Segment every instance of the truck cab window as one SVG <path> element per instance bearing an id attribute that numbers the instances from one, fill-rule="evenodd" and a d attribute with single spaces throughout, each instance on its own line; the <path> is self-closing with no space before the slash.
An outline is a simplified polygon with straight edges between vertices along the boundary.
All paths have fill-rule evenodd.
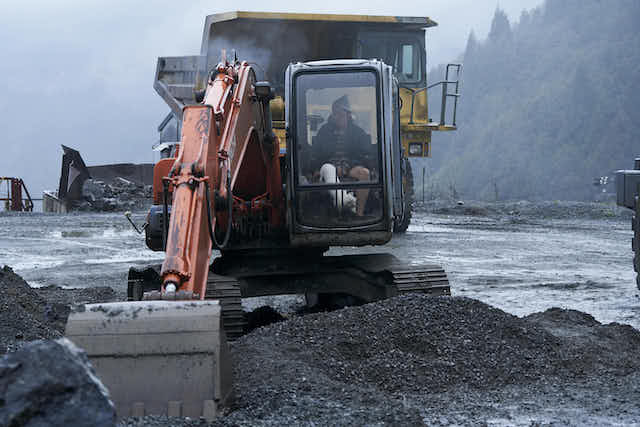
<path id="1" fill-rule="evenodd" d="M 400 83 L 417 83 L 422 81 L 424 72 L 422 64 L 421 46 L 416 41 L 395 37 L 384 38 L 363 36 L 364 38 L 360 40 L 361 57 L 366 59 L 375 58 L 380 59 L 387 64 L 392 65 L 394 70 L 394 74 Z"/>

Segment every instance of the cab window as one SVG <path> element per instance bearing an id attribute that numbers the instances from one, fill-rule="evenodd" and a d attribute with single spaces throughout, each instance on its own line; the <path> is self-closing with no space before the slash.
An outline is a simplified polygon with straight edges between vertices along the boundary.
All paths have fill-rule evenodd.
<path id="1" fill-rule="evenodd" d="M 422 65 L 423 57 L 421 54 L 421 46 L 415 41 L 396 38 L 384 38 L 371 37 L 360 40 L 361 56 L 366 59 L 376 58 L 380 59 L 387 64 L 392 66 L 396 77 L 400 83 L 419 83 L 422 79 L 424 70 Z"/>
<path id="2" fill-rule="evenodd" d="M 371 224 L 382 220 L 381 145 L 379 141 L 380 113 L 377 75 L 372 71 L 357 70 L 342 72 L 311 72 L 298 74 L 294 80 L 295 110 L 294 180 L 297 191 L 296 216 L 298 222 L 307 226 L 327 228 Z"/>

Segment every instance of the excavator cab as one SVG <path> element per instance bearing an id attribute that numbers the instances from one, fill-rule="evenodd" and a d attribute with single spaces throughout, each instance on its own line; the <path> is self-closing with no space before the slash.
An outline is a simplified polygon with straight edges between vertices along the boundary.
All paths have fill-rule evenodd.
<path id="1" fill-rule="evenodd" d="M 359 240 L 363 234 L 390 231 L 391 217 L 390 207 L 393 190 L 388 176 L 391 169 L 391 92 L 384 89 L 392 83 L 391 68 L 380 61 L 356 60 L 303 62 L 290 65 L 286 72 L 287 114 L 287 149 L 290 165 L 290 205 L 292 209 L 291 240 L 295 242 L 298 235 L 304 235 L 304 241 L 308 242 L 310 232 L 315 240 L 333 244 L 333 239 L 339 235 L 341 240 L 352 234 Z"/>

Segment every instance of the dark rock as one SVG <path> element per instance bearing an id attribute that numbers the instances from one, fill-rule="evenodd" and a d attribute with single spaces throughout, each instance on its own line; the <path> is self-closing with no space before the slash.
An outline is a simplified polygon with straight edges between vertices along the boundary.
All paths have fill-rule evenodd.
<path id="1" fill-rule="evenodd" d="M 115 426 L 115 410 L 108 396 L 108 392 L 97 377 L 85 354 L 68 340 L 64 338 L 54 341 L 41 340 L 26 344 L 18 351 L 5 355 L 0 361 L 0 426 Z"/>
<path id="2" fill-rule="evenodd" d="M 114 198 L 105 198 L 101 201 L 103 202 L 102 209 L 102 210 L 107 211 L 111 211 L 115 210 L 118 206 L 118 200 Z"/>
<path id="3" fill-rule="evenodd" d="M 90 202 L 94 202 L 105 197 L 105 186 L 104 182 L 96 180 L 91 179 L 87 179 L 83 184 L 82 193 L 84 199 Z"/>

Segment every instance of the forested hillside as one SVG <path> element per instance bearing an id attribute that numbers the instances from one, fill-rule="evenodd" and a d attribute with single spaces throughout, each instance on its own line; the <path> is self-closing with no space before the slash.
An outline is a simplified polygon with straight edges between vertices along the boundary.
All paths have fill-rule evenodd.
<path id="1" fill-rule="evenodd" d="M 517 25 L 511 25 L 503 12 L 497 9 L 487 40 L 479 41 L 471 33 L 463 58 L 462 96 L 458 112 L 459 131 L 451 134 L 434 133 L 432 159 L 427 161 L 428 195 L 456 192 L 467 199 L 556 199 L 589 200 L 593 195 L 593 177 L 611 174 L 613 170 L 633 167 L 633 157 L 640 154 L 640 0 L 547 0 L 543 7 L 522 14 Z M 437 93 L 431 94 L 431 116 L 435 121 L 439 113 Z M 417 192 L 421 194 L 421 164 L 415 164 Z M 430 72 L 431 82 L 439 79 L 444 73 L 442 65 Z"/>

